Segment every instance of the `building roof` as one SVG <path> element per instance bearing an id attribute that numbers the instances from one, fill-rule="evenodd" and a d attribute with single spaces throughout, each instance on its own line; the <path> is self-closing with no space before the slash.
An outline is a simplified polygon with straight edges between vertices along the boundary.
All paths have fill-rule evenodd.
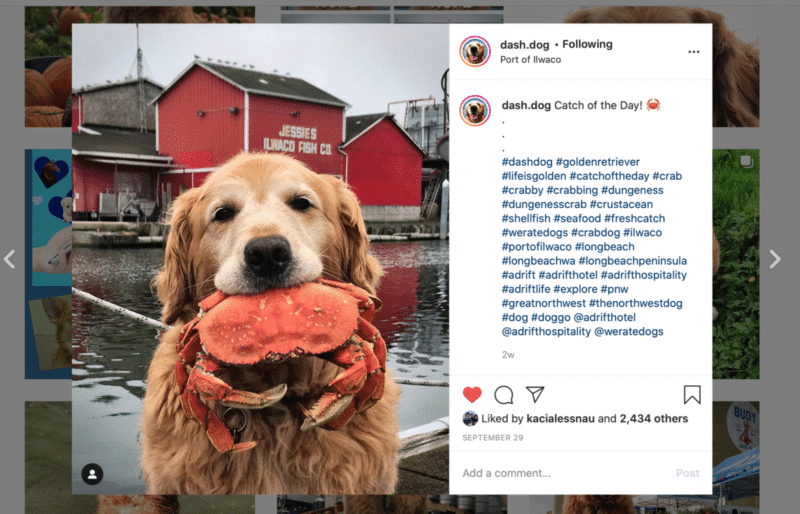
<path id="1" fill-rule="evenodd" d="M 137 130 L 128 130 L 95 125 L 86 127 L 99 135 L 83 133 L 72 133 L 72 147 L 74 155 L 90 155 L 96 157 L 121 158 L 141 160 L 149 160 L 167 163 L 171 162 L 172 158 L 161 156 L 156 152 L 154 133 L 141 133 Z"/>
<path id="2" fill-rule="evenodd" d="M 412 144 L 425 156 L 425 152 L 415 140 L 398 124 L 393 114 L 385 113 L 370 114 L 354 116 L 349 116 L 345 118 L 346 134 L 345 141 L 342 145 L 342 149 L 347 146 L 353 141 L 365 133 L 374 126 L 385 119 L 391 121 L 401 133 L 405 135 Z"/>
<path id="3" fill-rule="evenodd" d="M 73 89 L 72 94 L 83 93 L 100 90 L 113 88 L 132 84 L 136 84 L 139 82 L 135 77 L 130 79 L 126 79 L 119 81 L 103 84 L 91 85 Z M 156 82 L 149 78 L 144 78 L 143 80 L 157 88 L 163 90 L 164 86 Z"/>
<path id="4" fill-rule="evenodd" d="M 338 98 L 299 78 L 270 74 L 255 70 L 195 60 L 176 77 L 151 103 L 155 103 L 162 97 L 194 67 L 198 66 L 236 87 L 251 94 L 291 99 L 312 103 L 348 108 L 351 106 Z"/>

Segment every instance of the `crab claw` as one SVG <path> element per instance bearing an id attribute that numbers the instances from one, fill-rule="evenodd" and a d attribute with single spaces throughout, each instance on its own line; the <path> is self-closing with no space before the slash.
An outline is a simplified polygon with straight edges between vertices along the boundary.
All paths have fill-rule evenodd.
<path id="1" fill-rule="evenodd" d="M 355 407 L 352 403 L 356 395 L 362 388 L 367 377 L 367 370 L 362 339 L 353 336 L 345 345 L 331 352 L 319 355 L 319 357 L 344 367 L 342 372 L 328 384 L 329 391 L 325 392 L 310 410 L 302 409 L 306 417 L 300 430 L 307 430 L 326 423 L 341 415 L 346 414 L 349 408 L 352 412 L 345 416 L 345 424 L 355 411 Z"/>
<path id="2" fill-rule="evenodd" d="M 218 369 L 218 365 L 209 359 L 201 357 L 197 362 L 189 375 L 188 388 L 204 398 L 220 402 L 223 406 L 246 409 L 259 409 L 267 407 L 281 400 L 285 395 L 288 389 L 286 384 L 279 385 L 260 393 L 235 389 L 213 374 Z"/>
<path id="3" fill-rule="evenodd" d="M 310 410 L 306 409 L 301 404 L 300 408 L 306 418 L 301 427 L 301 431 L 306 431 L 329 422 L 341 415 L 345 414 L 348 409 L 353 411 L 346 417 L 348 421 L 355 412 L 355 408 L 352 402 L 355 396 L 352 394 L 339 397 L 336 393 L 328 392 L 321 397 Z"/>

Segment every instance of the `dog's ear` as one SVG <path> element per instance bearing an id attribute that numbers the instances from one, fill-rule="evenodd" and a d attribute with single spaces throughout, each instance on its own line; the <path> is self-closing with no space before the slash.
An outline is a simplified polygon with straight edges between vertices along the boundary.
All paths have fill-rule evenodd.
<path id="1" fill-rule="evenodd" d="M 728 29 L 721 14 L 697 8 L 690 10 L 690 17 L 694 23 L 711 23 L 713 32 L 713 106 L 715 127 L 758 127 L 760 114 L 760 56 L 757 44 L 743 43 L 733 32 Z"/>
<path id="2" fill-rule="evenodd" d="M 198 309 L 196 305 L 199 300 L 195 295 L 196 275 L 190 252 L 193 238 L 190 213 L 193 207 L 199 198 L 201 191 L 197 188 L 193 188 L 179 196 L 174 202 L 170 211 L 170 231 L 167 239 L 164 265 L 153 281 L 158 296 L 163 305 L 162 316 L 162 322 L 169 325 L 178 320 L 188 321 Z"/>
<path id="3" fill-rule="evenodd" d="M 332 248 L 337 253 L 333 257 L 337 262 L 343 275 L 340 279 L 350 282 L 373 294 L 377 288 L 382 271 L 379 263 L 369 252 L 369 240 L 357 198 L 344 182 L 334 177 L 321 175 L 326 180 L 335 188 L 338 205 L 338 220 L 331 220 L 339 223 L 341 228 L 340 233 Z"/>

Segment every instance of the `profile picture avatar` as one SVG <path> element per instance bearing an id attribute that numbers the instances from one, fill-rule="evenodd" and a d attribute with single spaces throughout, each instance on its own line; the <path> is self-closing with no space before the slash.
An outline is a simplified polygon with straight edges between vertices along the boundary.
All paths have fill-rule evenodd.
<path id="1" fill-rule="evenodd" d="M 460 48 L 460 53 L 462 61 L 469 66 L 476 67 L 481 66 L 489 60 L 491 53 L 491 49 L 487 41 L 483 38 L 479 36 L 470 36 L 463 41 Z"/>
<path id="2" fill-rule="evenodd" d="M 491 110 L 488 101 L 484 98 L 478 95 L 474 95 L 464 99 L 460 106 L 460 113 L 462 118 L 468 125 L 475 126 L 479 126 L 485 123 L 489 118 Z"/>

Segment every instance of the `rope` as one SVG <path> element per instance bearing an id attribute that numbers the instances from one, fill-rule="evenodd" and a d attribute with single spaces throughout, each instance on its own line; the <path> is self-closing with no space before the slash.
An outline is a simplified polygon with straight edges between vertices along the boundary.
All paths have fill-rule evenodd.
<path id="1" fill-rule="evenodd" d="M 160 330 L 166 330 L 171 327 L 163 324 L 158 321 L 112 303 L 101 299 L 91 294 L 74 287 L 72 287 L 73 294 L 93 304 L 126 317 L 139 321 Z M 399 384 L 440 387 L 448 387 L 449 383 L 445 381 L 436 381 L 417 379 L 403 379 L 395 378 L 395 382 Z"/>
<path id="2" fill-rule="evenodd" d="M 394 381 L 399 384 L 412 385 L 417 385 L 439 387 L 448 387 L 449 383 L 445 381 L 434 381 L 418 379 L 401 379 L 395 377 Z"/>
<path id="3" fill-rule="evenodd" d="M 158 321 L 132 311 L 107 301 L 101 299 L 91 294 L 78 289 L 74 287 L 72 287 L 73 294 L 91 303 L 113 312 L 139 321 L 160 330 L 166 330 L 170 328 L 169 326 L 163 324 Z"/>

